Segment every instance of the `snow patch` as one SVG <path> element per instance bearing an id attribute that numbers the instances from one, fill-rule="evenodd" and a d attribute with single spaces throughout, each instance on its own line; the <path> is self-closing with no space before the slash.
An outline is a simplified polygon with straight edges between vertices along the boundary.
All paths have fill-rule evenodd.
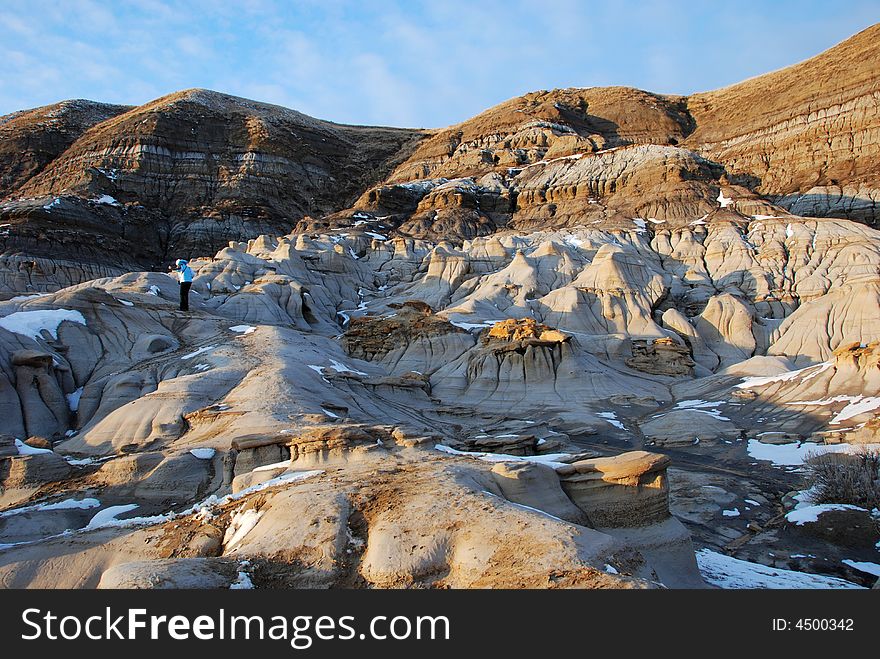
<path id="1" fill-rule="evenodd" d="M 727 589 L 859 589 L 859 585 L 837 578 L 824 576 L 771 567 L 738 559 L 706 549 L 696 552 L 697 563 L 704 578 L 710 584 Z"/>
<path id="2" fill-rule="evenodd" d="M 584 241 L 572 235 L 568 235 L 563 237 L 563 242 L 571 246 L 576 248 L 580 248 L 584 243 Z"/>
<path id="3" fill-rule="evenodd" d="M 614 412 L 599 412 L 595 415 L 606 421 L 613 426 L 617 428 L 625 431 L 627 430 L 624 424 L 618 420 Z"/>
<path id="4" fill-rule="evenodd" d="M 763 386 L 773 383 L 791 381 L 796 379 L 803 381 L 813 378 L 833 366 L 833 362 L 824 362 L 819 364 L 801 369 L 785 372 L 776 376 L 756 377 L 749 377 L 745 378 L 738 384 L 733 386 L 742 389 Z"/>
<path id="5" fill-rule="evenodd" d="M 22 295 L 13 297 L 8 301 L 18 302 L 16 301 L 24 301 L 47 296 L 52 294 L 49 293 L 37 293 L 33 294 Z"/>
<path id="6" fill-rule="evenodd" d="M 209 460 L 213 458 L 216 452 L 214 448 L 206 447 L 200 448 L 194 448 L 189 451 L 193 456 L 199 459 L 205 460 Z"/>
<path id="7" fill-rule="evenodd" d="M 69 409 L 73 412 L 77 412 L 78 410 L 80 400 L 83 393 L 83 387 L 80 387 L 73 392 L 66 395 L 68 403 Z"/>
<path id="8" fill-rule="evenodd" d="M 331 358 L 330 360 L 332 368 L 338 372 L 347 372 L 354 373 L 360 375 L 367 376 L 368 374 L 364 372 L 353 369 L 340 362 L 337 361 Z"/>
<path id="9" fill-rule="evenodd" d="M 696 399 L 678 402 L 674 409 L 679 410 L 688 410 L 706 414 L 720 421 L 731 421 L 728 417 L 723 416 L 716 406 L 722 403 L 710 401 L 705 401 Z"/>
<path id="10" fill-rule="evenodd" d="M 823 513 L 834 511 L 848 510 L 867 511 L 863 508 L 849 504 L 818 504 L 795 509 L 786 514 L 786 520 L 799 526 L 809 523 L 815 523 Z"/>
<path id="11" fill-rule="evenodd" d="M 495 321 L 487 321 L 479 323 L 470 323 L 455 321 L 448 321 L 453 325 L 469 332 L 475 329 L 479 329 L 481 330 L 486 328 L 491 327 L 497 322 Z"/>
<path id="12" fill-rule="evenodd" d="M 41 454 L 52 453 L 54 452 L 48 449 L 36 448 L 24 443 L 20 439 L 15 439 L 14 442 L 20 456 L 21 455 L 34 455 Z"/>
<path id="13" fill-rule="evenodd" d="M 46 511 L 65 510 L 80 509 L 84 510 L 98 507 L 101 505 L 99 500 L 94 498 L 85 498 L 80 500 L 72 499 L 66 499 L 62 501 L 51 503 L 37 504 L 16 509 L 0 511 L 0 517 L 7 517 L 23 513 L 37 511 Z"/>
<path id="14" fill-rule="evenodd" d="M 560 467 L 568 464 L 560 460 L 572 457 L 566 453 L 549 454 L 534 456 L 518 456 L 496 453 L 461 451 L 442 444 L 436 444 L 434 448 L 438 451 L 457 456 L 471 457 L 488 462 L 531 462 L 548 465 L 554 468 Z"/>
<path id="15" fill-rule="evenodd" d="M 856 561 L 849 559 L 845 559 L 841 562 L 859 571 L 879 577 L 880 577 L 880 564 L 874 563 L 872 562 Z"/>
<path id="16" fill-rule="evenodd" d="M 200 354 L 213 350 L 218 346 L 213 345 L 207 346 L 200 348 L 193 352 L 188 354 L 181 357 L 182 360 L 187 360 L 192 358 Z"/>
<path id="17" fill-rule="evenodd" d="M 57 331 L 62 322 L 73 322 L 86 326 L 86 321 L 81 312 L 75 310 L 61 309 L 53 309 L 51 310 L 19 311 L 0 318 L 0 327 L 14 333 L 36 339 L 41 336 L 42 331 L 48 331 L 52 338 L 57 340 Z"/>
<path id="18" fill-rule="evenodd" d="M 116 526 L 126 521 L 117 519 L 118 515 L 137 509 L 140 506 L 137 504 L 127 504 L 121 505 L 111 506 L 95 514 L 84 529 L 91 530 L 108 526 Z"/>
<path id="19" fill-rule="evenodd" d="M 232 549 L 244 539 L 247 535 L 256 525 L 262 516 L 264 512 L 251 509 L 234 513 L 226 530 L 223 541 L 224 551 L 228 551 Z"/>
<path id="20" fill-rule="evenodd" d="M 291 465 L 291 461 L 289 460 L 279 462 L 265 465 L 263 465 L 252 470 L 253 472 L 270 471 L 281 469 L 288 469 Z"/>
<path id="21" fill-rule="evenodd" d="M 243 570 L 239 570 L 236 580 L 229 587 L 230 590 L 246 589 L 244 590 L 254 589 L 254 586 L 247 572 Z"/>
<path id="22" fill-rule="evenodd" d="M 880 450 L 880 444 L 855 445 L 845 444 L 819 444 L 807 442 L 795 442 L 788 444 L 777 445 L 771 444 L 764 444 L 757 440 L 751 438 L 748 442 L 747 452 L 754 459 L 771 462 L 775 466 L 801 466 L 808 457 L 830 453 L 855 453 L 862 449 L 871 450 Z"/>
<path id="23" fill-rule="evenodd" d="M 250 334 L 256 331 L 257 327 L 246 325 L 237 325 L 228 328 L 230 331 L 243 334 Z"/>

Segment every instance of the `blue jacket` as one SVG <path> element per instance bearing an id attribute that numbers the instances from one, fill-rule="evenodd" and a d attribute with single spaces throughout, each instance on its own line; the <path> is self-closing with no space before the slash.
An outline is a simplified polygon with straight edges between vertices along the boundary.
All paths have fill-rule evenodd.
<path id="1" fill-rule="evenodd" d="M 177 270 L 179 282 L 192 282 L 194 275 L 193 271 L 187 264 Z"/>

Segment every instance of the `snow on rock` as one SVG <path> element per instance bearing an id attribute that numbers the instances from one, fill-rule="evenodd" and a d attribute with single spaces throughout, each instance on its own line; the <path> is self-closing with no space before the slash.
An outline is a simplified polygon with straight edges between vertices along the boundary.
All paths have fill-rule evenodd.
<path id="1" fill-rule="evenodd" d="M 717 198 L 718 203 L 720 208 L 725 208 L 729 206 L 732 202 L 732 198 L 725 198 L 723 191 L 719 190 L 719 194 Z"/>
<path id="2" fill-rule="evenodd" d="M 469 457 L 479 459 L 488 462 L 506 462 L 510 461 L 521 462 L 532 462 L 546 465 L 556 468 L 568 464 L 560 460 L 571 458 L 570 454 L 565 453 L 549 454 L 534 456 L 519 456 L 497 453 L 461 451 L 442 444 L 436 444 L 434 449 L 451 455 Z"/>
<path id="3" fill-rule="evenodd" d="M 773 376 L 746 377 L 738 384 L 734 387 L 744 389 L 762 386 L 773 383 L 791 381 L 796 379 L 803 381 L 813 378 L 833 366 L 833 362 L 824 362 L 819 364 Z"/>
<path id="4" fill-rule="evenodd" d="M 35 339 L 39 338 L 43 330 L 47 330 L 53 339 L 57 339 L 57 330 L 61 323 L 66 321 L 86 325 L 86 321 L 81 312 L 75 310 L 61 309 L 52 309 L 48 310 L 21 311 L 10 314 L 0 319 L 0 327 L 14 333 Z"/>
<path id="5" fill-rule="evenodd" d="M 256 331 L 257 327 L 246 325 L 237 325 L 228 328 L 230 331 L 243 334 L 250 334 Z"/>
<path id="6" fill-rule="evenodd" d="M 254 528 L 264 512 L 251 509 L 234 513 L 224 535 L 223 545 L 226 552 L 232 549 L 245 538 L 248 533 Z"/>
<path id="7" fill-rule="evenodd" d="M 728 589 L 861 589 L 858 585 L 842 579 L 770 567 L 738 559 L 706 549 L 696 552 L 697 563 L 704 579 L 709 583 L 718 587 Z"/>
<path id="8" fill-rule="evenodd" d="M 686 400 L 678 403 L 674 409 L 684 409 L 709 415 L 714 418 L 721 421 L 730 421 L 730 418 L 724 416 L 717 408 L 720 403 L 716 402 L 699 400 Z"/>
<path id="9" fill-rule="evenodd" d="M 80 387 L 71 393 L 66 395 L 69 407 L 72 412 L 77 412 L 78 410 L 80 400 L 83 393 L 83 387 Z"/>
<path id="10" fill-rule="evenodd" d="M 786 520 L 799 526 L 801 526 L 806 523 L 813 523 L 818 521 L 820 515 L 827 512 L 845 510 L 867 511 L 863 508 L 849 504 L 818 504 L 797 508 L 785 514 Z"/>
<path id="11" fill-rule="evenodd" d="M 340 362 L 330 358 L 331 365 L 330 367 L 338 372 L 348 372 L 353 373 L 364 376 L 368 375 L 367 373 L 353 369 Z"/>
<path id="12" fill-rule="evenodd" d="M 622 430 L 626 430 L 625 425 L 617 419 L 615 412 L 599 412 L 595 415 L 606 421 L 613 426 L 617 428 Z"/>
<path id="13" fill-rule="evenodd" d="M 279 462 L 260 466 L 251 471 L 257 472 L 266 471 L 270 471 L 278 469 L 285 469 L 291 467 L 291 461 L 289 460 Z"/>
<path id="14" fill-rule="evenodd" d="M 215 349 L 218 346 L 213 345 L 207 346 L 200 348 L 193 352 L 188 354 L 181 357 L 181 359 L 186 360 L 190 359 L 198 355 Z"/>
<path id="15" fill-rule="evenodd" d="M 113 197 L 104 193 L 103 195 L 93 200 L 95 203 L 108 205 L 119 206 L 119 202 Z"/>
<path id="16" fill-rule="evenodd" d="M 118 520 L 117 516 L 136 509 L 139 507 L 138 504 L 127 504 L 121 505 L 111 506 L 95 514 L 84 529 L 90 530 L 108 526 L 115 526 L 122 522 L 126 520 Z"/>
<path id="17" fill-rule="evenodd" d="M 723 510 L 721 514 L 725 517 L 739 517 L 741 513 L 740 512 L 738 508 L 733 508 L 735 509 L 727 510 Z"/>
<path id="18" fill-rule="evenodd" d="M 96 458 L 92 457 L 79 459 L 68 456 L 62 456 L 70 465 L 77 466 L 86 466 L 112 458 Z M 70 430 L 64 436 L 72 436 L 76 434 L 76 431 Z"/>
<path id="19" fill-rule="evenodd" d="M 247 590 L 255 588 L 247 572 L 243 570 L 239 570 L 236 580 L 228 587 L 232 590 L 245 589 Z"/>
<path id="20" fill-rule="evenodd" d="M 193 456 L 199 459 L 208 460 L 212 459 L 216 453 L 215 448 L 203 447 L 201 448 L 194 448 L 189 451 Z"/>
<path id="21" fill-rule="evenodd" d="M 464 329 L 469 332 L 475 329 L 484 329 L 488 327 L 492 327 L 497 321 L 487 321 L 479 323 L 470 323 L 455 321 L 450 321 L 451 324 L 462 329 Z"/>
<path id="22" fill-rule="evenodd" d="M 52 453 L 51 449 L 44 449 L 32 447 L 18 439 L 15 439 L 14 443 L 18 451 L 19 455 L 34 455 L 39 454 Z"/>
<path id="23" fill-rule="evenodd" d="M 20 301 L 24 301 L 47 296 L 52 294 L 48 293 L 35 293 L 33 294 L 21 295 L 10 298 L 9 302 L 10 301 L 15 302 Z"/>
<path id="24" fill-rule="evenodd" d="M 853 445 L 849 444 L 833 444 L 829 445 L 806 442 L 796 442 L 781 445 L 765 444 L 755 439 L 748 440 L 747 452 L 752 458 L 770 462 L 775 466 L 801 466 L 807 458 L 828 453 L 855 453 L 863 448 L 867 450 L 875 450 L 880 449 L 880 444 Z"/>
<path id="25" fill-rule="evenodd" d="M 563 242 L 575 248 L 580 248 L 584 243 L 584 241 L 572 235 L 567 235 L 563 238 Z"/>
<path id="26" fill-rule="evenodd" d="M 850 402 L 847 406 L 836 415 L 829 423 L 832 424 L 838 424 L 851 418 L 867 412 L 872 411 L 880 407 L 880 397 L 859 397 L 860 400 Z"/>
<path id="27" fill-rule="evenodd" d="M 309 470 L 311 471 L 290 472 L 264 482 L 252 486 L 240 491 L 234 495 L 229 495 L 224 499 L 229 501 L 238 499 L 258 491 L 279 485 L 292 483 L 310 478 L 324 473 L 324 470 Z"/>
<path id="28" fill-rule="evenodd" d="M 69 510 L 72 509 L 87 509 L 96 508 L 101 505 L 99 500 L 94 498 L 85 498 L 78 500 L 72 498 L 53 503 L 37 504 L 20 508 L 3 511 L 0 511 L 0 517 L 7 517 L 27 512 L 42 511 Z"/>
<path id="29" fill-rule="evenodd" d="M 850 559 L 846 559 L 841 562 L 859 571 L 879 577 L 880 577 L 880 564 L 874 563 L 873 562 L 855 561 Z"/>
<path id="30" fill-rule="evenodd" d="M 839 395 L 823 399 L 808 401 L 797 401 L 790 403 L 791 405 L 808 406 L 825 406 L 841 402 L 846 402 L 848 403 L 828 424 L 839 424 L 854 417 L 874 410 L 880 407 L 880 397 L 867 397 L 860 395 Z"/>
<path id="31" fill-rule="evenodd" d="M 430 191 L 435 187 L 449 182 L 449 180 L 445 178 L 439 178 L 437 179 L 428 179 L 418 180 L 397 184 L 397 187 L 399 187 L 419 192 L 426 193 Z"/>

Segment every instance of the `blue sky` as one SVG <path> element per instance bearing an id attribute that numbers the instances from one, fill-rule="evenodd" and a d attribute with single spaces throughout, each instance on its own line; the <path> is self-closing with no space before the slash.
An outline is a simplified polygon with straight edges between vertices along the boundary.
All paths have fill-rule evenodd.
<path id="1" fill-rule="evenodd" d="M 880 20 L 880 0 L 692 2 L 665 0 L 626 1 L 524 0 L 435 0 L 431 2 L 300 0 L 192 0 L 186 3 L 169 0 L 0 0 L 0 114 L 75 97 L 135 105 L 184 88 L 203 87 L 287 106 L 321 118 L 347 123 L 435 127 L 457 123 L 505 99 L 533 90 L 568 86 L 629 85 L 658 92 L 687 93 L 716 88 L 803 60 Z"/>

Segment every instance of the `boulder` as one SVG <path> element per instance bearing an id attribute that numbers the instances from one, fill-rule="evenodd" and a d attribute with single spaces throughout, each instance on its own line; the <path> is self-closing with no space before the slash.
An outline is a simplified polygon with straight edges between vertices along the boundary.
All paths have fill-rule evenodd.
<path id="1" fill-rule="evenodd" d="M 589 517 L 583 510 L 574 505 L 561 488 L 559 478 L 552 467 L 532 462 L 503 462 L 494 466 L 492 471 L 495 482 L 500 488 L 505 497 L 513 502 L 541 510 L 561 519 L 584 526 L 590 526 Z"/>
<path id="2" fill-rule="evenodd" d="M 661 521 L 669 517 L 668 498 L 668 487 L 666 470 L 670 462 L 668 456 L 640 451 L 634 451 L 609 458 L 597 458 L 579 461 L 557 468 L 563 490 L 574 503 L 587 514 L 595 527 L 638 527 Z"/>
<path id="3" fill-rule="evenodd" d="M 696 563 L 689 532 L 669 511 L 669 487 L 666 473 L 671 460 L 666 456 L 638 450 L 613 457 L 578 461 L 557 469 L 563 489 L 577 506 L 587 513 L 595 528 L 600 529 L 645 555 L 659 578 L 668 588 L 700 588 L 705 586 Z"/>
<path id="4" fill-rule="evenodd" d="M 65 480 L 71 475 L 73 469 L 64 458 L 53 452 L 47 451 L 33 454 L 14 456 L 0 462 L 0 477 L 3 488 L 12 489 L 39 486 L 47 483 Z"/>
<path id="5" fill-rule="evenodd" d="M 658 446 L 682 446 L 695 444 L 701 441 L 730 440 L 739 438 L 740 430 L 733 422 L 715 409 L 675 409 L 656 416 L 641 424 L 640 427 L 646 438 Z"/>
<path id="6" fill-rule="evenodd" d="M 220 559 L 202 558 L 171 558 L 124 563 L 113 566 L 103 573 L 96 588 L 103 589 L 209 589 L 228 588 L 236 579 L 238 570 L 235 562 Z"/>
<path id="7" fill-rule="evenodd" d="M 625 360 L 626 365 L 636 370 L 657 375 L 665 375 L 675 377 L 693 376 L 695 362 L 691 357 L 688 349 L 672 339 L 668 338 L 660 338 L 653 340 L 633 340 L 632 345 L 632 357 Z"/>

